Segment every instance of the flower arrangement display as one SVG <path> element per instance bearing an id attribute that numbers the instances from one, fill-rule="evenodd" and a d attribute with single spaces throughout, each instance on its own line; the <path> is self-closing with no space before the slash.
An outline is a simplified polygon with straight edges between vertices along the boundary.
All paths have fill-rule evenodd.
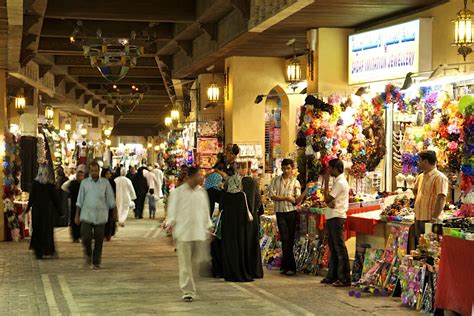
<path id="1" fill-rule="evenodd" d="M 18 238 L 20 223 L 14 204 L 14 197 L 20 193 L 18 187 L 21 162 L 18 154 L 19 150 L 19 145 L 15 136 L 11 132 L 6 132 L 4 136 L 5 142 L 5 151 L 3 159 L 3 194 L 2 196 L 4 205 L 4 209 L 7 219 L 8 226 L 11 231 L 13 240 L 17 240 Z"/>
<path id="2" fill-rule="evenodd" d="M 351 163 L 350 174 L 358 179 L 362 179 L 368 170 L 373 172 L 385 154 L 384 122 L 382 116 L 383 107 L 375 105 L 370 98 L 353 95 L 343 102 L 341 97 L 331 96 L 328 103 L 311 96 L 307 97 L 304 105 L 300 108 L 299 127 L 296 143 L 307 158 L 308 165 L 307 170 L 308 178 L 314 180 L 326 170 L 329 161 L 333 158 L 337 157 Z"/>
<path id="3" fill-rule="evenodd" d="M 460 112 L 464 112 L 464 121 L 462 126 L 464 135 L 464 145 L 462 151 L 463 156 L 461 168 L 461 183 L 460 188 L 464 194 L 468 195 L 472 192 L 474 181 L 474 97 L 470 96 L 466 96 L 460 99 L 459 108 Z"/>

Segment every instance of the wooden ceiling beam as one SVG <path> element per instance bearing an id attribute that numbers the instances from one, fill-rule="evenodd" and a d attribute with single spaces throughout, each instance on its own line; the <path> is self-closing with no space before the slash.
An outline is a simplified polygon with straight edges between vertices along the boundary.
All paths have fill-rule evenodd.
<path id="1" fill-rule="evenodd" d="M 218 24 L 216 23 L 201 23 L 200 25 L 201 29 L 205 31 L 210 37 L 212 41 L 217 41 L 218 35 Z"/>
<path id="2" fill-rule="evenodd" d="M 244 18 L 248 20 L 250 17 L 250 0 L 230 0 L 230 2 L 234 8 L 238 10 L 242 15 Z"/>
<path id="3" fill-rule="evenodd" d="M 88 94 L 84 94 L 84 104 L 87 104 L 93 97 L 93 96 Z"/>
<path id="4" fill-rule="evenodd" d="M 177 40 L 176 42 L 179 47 L 185 52 L 186 56 L 191 57 L 192 57 L 193 53 L 193 41 L 189 40 Z"/>
<path id="5" fill-rule="evenodd" d="M 99 111 L 102 112 L 107 106 L 107 104 L 105 104 L 101 103 L 100 105 L 99 103 Z"/>
<path id="6" fill-rule="evenodd" d="M 61 82 L 65 80 L 66 76 L 67 75 L 56 75 L 54 76 L 55 80 L 55 86 L 58 87 L 60 87 L 58 86 L 62 83 Z"/>
<path id="7" fill-rule="evenodd" d="M 129 38 L 132 31 L 137 32 L 137 39 L 146 37 L 148 35 L 142 33 L 146 30 L 151 36 L 154 33 L 159 41 L 172 39 L 174 34 L 174 23 L 159 23 L 151 29 L 148 22 L 97 21 L 83 21 L 84 28 L 90 32 L 87 37 L 92 38 L 96 38 L 96 30 L 100 28 L 103 38 Z M 43 28 L 41 34 L 44 37 L 52 37 L 69 38 L 76 26 L 76 20 L 52 19 L 44 19 Z"/>
<path id="8" fill-rule="evenodd" d="M 140 85 L 150 85 L 161 86 L 163 85 L 163 81 L 159 78 L 130 78 L 126 77 L 118 82 L 123 85 L 126 85 L 124 84 L 133 85 L 133 84 Z M 86 76 L 88 77 L 79 76 L 78 79 L 79 83 L 90 84 L 100 84 L 111 85 L 110 81 L 107 80 L 101 77 L 94 77 Z"/>
<path id="9" fill-rule="evenodd" d="M 104 0 L 100 1 L 92 0 L 71 1 L 57 0 L 49 0 L 46 15 L 47 18 L 70 19 L 93 20 L 128 21 L 165 22 L 194 22 L 196 19 L 196 0 L 176 0 L 172 1 L 166 0 L 154 0 L 152 4 L 147 0 L 136 0 L 132 2 L 121 0 Z"/>
<path id="10" fill-rule="evenodd" d="M 154 136 L 158 135 L 159 129 L 153 126 L 157 124 L 154 124 L 149 126 L 139 125 L 123 125 L 119 123 L 119 124 L 114 127 L 112 134 L 118 136 Z"/>
<path id="11" fill-rule="evenodd" d="M 84 89 L 76 89 L 75 92 L 75 97 L 76 99 L 80 99 L 81 96 L 84 95 L 85 91 Z"/>
<path id="12" fill-rule="evenodd" d="M 69 94 L 71 91 L 76 85 L 76 83 L 70 82 L 66 82 L 65 86 L 65 90 L 66 94 Z"/>
<path id="13" fill-rule="evenodd" d="M 39 67 L 39 77 L 40 79 L 44 78 L 45 74 L 51 70 L 53 66 L 51 65 L 40 64 Z"/>
<path id="14" fill-rule="evenodd" d="M 131 78 L 129 77 L 146 77 L 155 78 L 160 77 L 160 73 L 158 68 L 131 68 L 125 77 Z M 99 71 L 95 68 L 89 67 L 69 67 L 68 71 L 69 75 L 74 76 L 96 76 L 100 77 L 102 76 Z"/>
<path id="15" fill-rule="evenodd" d="M 38 52 L 41 53 L 51 54 L 58 55 L 83 55 L 83 51 L 80 47 L 76 45 L 71 43 L 68 39 L 63 38 L 45 37 L 41 37 L 39 43 Z M 156 54 L 156 45 L 151 45 L 145 48 L 145 55 L 152 55 Z"/>
<path id="16" fill-rule="evenodd" d="M 91 64 L 89 59 L 83 56 L 73 56 L 61 55 L 57 55 L 53 58 L 55 59 L 55 64 L 59 66 L 65 66 L 88 67 L 92 68 Z M 141 57 L 137 59 L 137 64 L 134 69 L 141 68 L 152 68 L 156 67 L 156 63 L 154 57 Z"/>
<path id="17" fill-rule="evenodd" d="M 23 17 L 23 33 L 25 34 L 29 32 L 33 26 L 39 22 L 41 18 L 41 16 L 39 15 L 33 14 L 35 15 L 29 15 L 25 14 Z"/>
<path id="18" fill-rule="evenodd" d="M 98 106 L 101 101 L 97 99 L 93 99 L 92 102 L 92 106 L 94 109 Z"/>

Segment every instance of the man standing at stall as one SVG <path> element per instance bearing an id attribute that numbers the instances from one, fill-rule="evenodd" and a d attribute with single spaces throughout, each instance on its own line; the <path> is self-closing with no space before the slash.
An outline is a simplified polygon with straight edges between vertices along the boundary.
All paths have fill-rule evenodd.
<path id="1" fill-rule="evenodd" d="M 290 159 L 284 159 L 282 162 L 281 167 L 283 174 L 273 179 L 270 185 L 269 190 L 270 197 L 274 202 L 274 208 L 277 218 L 278 229 L 280 234 L 280 238 L 282 245 L 282 253 L 283 251 L 282 263 L 280 271 L 281 274 L 290 275 L 294 275 L 296 272 L 296 265 L 293 251 L 295 236 L 297 215 L 296 206 L 297 202 L 301 195 L 301 187 L 299 182 L 293 174 L 294 162 Z"/>
<path id="2" fill-rule="evenodd" d="M 418 163 L 422 173 L 416 177 L 414 192 L 415 196 L 415 203 L 414 207 L 415 215 L 415 245 L 417 245 L 419 237 L 425 232 L 425 223 L 434 222 L 438 219 L 445 205 L 449 186 L 447 177 L 437 169 L 437 157 L 435 152 L 430 150 L 423 151 L 418 154 L 419 159 Z"/>
<path id="3" fill-rule="evenodd" d="M 76 224 L 81 226 L 81 237 L 86 258 L 86 266 L 92 263 L 95 270 L 100 269 L 103 243 L 105 230 L 105 225 L 108 221 L 109 213 L 109 209 L 114 209 L 113 216 L 117 217 L 115 205 L 115 198 L 112 187 L 108 179 L 99 177 L 99 166 L 96 161 L 92 161 L 89 166 L 89 172 L 90 176 L 82 181 L 80 186 L 79 193 L 76 204 L 77 208 L 75 220 Z M 92 252 L 92 239 L 95 239 L 94 250 Z"/>
<path id="4" fill-rule="evenodd" d="M 344 238 L 344 225 L 347 217 L 347 213 L 349 205 L 349 185 L 344 175 L 344 164 L 342 160 L 334 159 L 329 162 L 328 174 L 326 173 L 324 188 L 324 197 L 328 208 L 325 214 L 327 220 L 326 229 L 328 236 L 328 242 L 330 250 L 329 269 L 327 276 L 320 282 L 326 284 L 332 284 L 337 287 L 351 286 L 350 277 L 350 266 L 348 254 Z M 335 177 L 331 191 L 329 191 L 329 176 Z"/>

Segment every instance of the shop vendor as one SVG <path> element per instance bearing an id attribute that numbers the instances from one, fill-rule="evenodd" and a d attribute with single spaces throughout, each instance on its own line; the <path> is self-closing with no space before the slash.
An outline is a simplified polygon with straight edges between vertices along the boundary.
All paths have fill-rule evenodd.
<path id="1" fill-rule="evenodd" d="M 420 234 L 424 234 L 425 230 L 425 223 L 436 222 L 442 211 L 445 205 L 449 185 L 447 177 L 437 169 L 437 157 L 434 151 L 427 150 L 419 153 L 419 167 L 422 172 L 416 179 L 414 191 L 415 197 L 416 195 L 414 208 L 415 214 L 415 242 L 417 245 Z"/>

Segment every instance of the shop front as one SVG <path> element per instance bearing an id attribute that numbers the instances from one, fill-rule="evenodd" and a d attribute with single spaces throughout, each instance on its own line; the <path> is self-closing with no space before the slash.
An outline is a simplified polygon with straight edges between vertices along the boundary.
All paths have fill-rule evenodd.
<path id="1" fill-rule="evenodd" d="M 351 186 L 350 205 L 345 226 L 345 234 L 352 259 L 352 279 L 354 287 L 348 294 L 355 297 L 374 294 L 399 296 L 403 304 L 424 312 L 432 312 L 437 308 L 452 310 L 467 315 L 472 301 L 471 291 L 455 284 L 472 284 L 474 280 L 467 281 L 460 276 L 473 275 L 466 263 L 474 245 L 472 201 L 473 197 L 471 163 L 471 124 L 474 107 L 472 92 L 473 77 L 469 64 L 458 63 L 460 58 L 449 43 L 434 40 L 455 26 L 444 21 L 456 15 L 455 6 L 450 3 L 399 21 L 346 36 L 346 88 L 341 89 L 352 93 L 324 90 L 308 91 L 308 95 L 296 115 L 297 133 L 295 139 L 299 181 L 303 186 L 310 181 L 317 184 L 299 208 L 299 233 L 294 251 L 299 272 L 325 275 L 329 257 L 325 229 L 325 204 L 322 192 L 322 176 L 326 172 L 329 160 L 337 156 L 345 162 L 345 174 Z M 425 225 L 425 233 L 416 239 L 413 230 L 415 221 L 414 202 L 416 179 L 421 171 L 419 167 L 419 153 L 428 150 L 437 153 L 437 167 L 448 179 L 448 190 L 444 209 L 440 217 Z M 280 266 L 281 252 L 277 227 L 271 201 L 267 198 L 265 204 L 266 214 L 262 216 L 263 237 L 261 241 L 262 256 L 269 269 Z M 460 256 L 468 256 L 461 260 L 452 258 L 458 250 Z M 440 60 L 453 62 L 438 67 Z M 278 100 L 272 110 L 278 111 Z M 265 147 L 265 159 L 270 155 Z"/>

